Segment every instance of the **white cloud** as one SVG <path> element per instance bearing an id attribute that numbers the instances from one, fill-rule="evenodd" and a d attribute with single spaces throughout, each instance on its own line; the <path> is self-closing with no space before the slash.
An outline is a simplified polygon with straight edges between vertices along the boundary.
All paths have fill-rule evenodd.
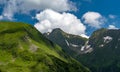
<path id="1" fill-rule="evenodd" d="M 88 12 L 84 14 L 82 18 L 83 20 L 84 18 L 84 23 L 87 24 L 92 27 L 99 28 L 100 28 L 103 23 L 104 25 L 105 19 L 100 13 L 96 12 Z"/>
<path id="2" fill-rule="evenodd" d="M 72 1 L 66 0 L 0 0 L 0 5 L 4 4 L 6 6 L 3 6 L 4 10 L 3 8 L 3 15 L 4 17 L 9 19 L 13 18 L 13 15 L 18 12 L 21 13 L 28 13 L 29 15 L 30 11 L 34 10 L 39 11 L 46 9 L 52 9 L 59 12 L 69 11 L 76 10 L 76 8 L 74 4 L 75 3 L 70 2 Z"/>
<path id="3" fill-rule="evenodd" d="M 6 19 L 12 20 L 13 18 L 14 13 L 17 12 L 16 6 L 17 6 L 15 1 L 17 0 L 9 0 L 6 4 L 3 11 L 2 16 L 5 20 Z"/>
<path id="4" fill-rule="evenodd" d="M 110 13 L 109 18 L 114 19 L 116 18 L 116 16 L 111 14 Z"/>
<path id="5" fill-rule="evenodd" d="M 76 19 L 78 18 L 72 14 L 68 13 L 59 13 L 50 9 L 47 9 L 42 12 L 36 15 L 36 17 L 39 22 L 34 25 L 41 33 L 42 31 L 42 33 L 51 31 L 56 28 L 60 28 L 64 31 L 68 33 L 78 35 L 85 34 L 86 27 L 81 23 L 80 19 Z"/>
<path id="6" fill-rule="evenodd" d="M 109 29 L 119 29 L 117 27 L 113 25 L 109 25 L 108 28 Z"/>
<path id="7" fill-rule="evenodd" d="M 26 12 L 33 10 L 37 10 L 38 11 L 43 10 L 47 8 L 48 9 L 52 9 L 56 11 L 62 12 L 65 11 L 69 11 L 77 9 L 76 8 L 73 4 L 73 3 L 68 0 L 18 0 L 17 3 L 21 3 L 19 6 L 19 7 L 21 10 L 23 12 L 28 11 Z"/>

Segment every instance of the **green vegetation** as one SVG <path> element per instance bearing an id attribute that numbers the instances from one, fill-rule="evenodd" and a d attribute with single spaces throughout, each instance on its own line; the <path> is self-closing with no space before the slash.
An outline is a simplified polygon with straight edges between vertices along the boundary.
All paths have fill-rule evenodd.
<path id="1" fill-rule="evenodd" d="M 57 45 L 53 43 L 47 39 L 39 32 L 33 27 L 31 25 L 22 23 L 14 22 L 0 22 L 0 72 L 91 72 L 88 69 L 72 58 L 64 53 L 62 49 Z"/>
<path id="2" fill-rule="evenodd" d="M 57 44 L 69 55 L 73 57 L 77 56 L 80 52 L 81 47 L 84 45 L 87 40 L 87 39 L 77 35 L 74 35 L 66 33 L 60 29 L 59 28 L 55 28 L 57 29 L 54 29 L 48 36 L 46 32 L 46 34 L 43 34 L 50 40 Z M 78 47 L 73 47 L 76 45 Z M 69 45 L 67 43 L 68 41 Z"/>
<path id="3" fill-rule="evenodd" d="M 96 31 L 92 34 L 92 35 L 89 40 L 89 43 L 94 50 L 93 51 L 93 52 L 85 54 L 80 55 L 76 58 L 81 62 L 86 66 L 92 70 L 92 72 L 120 72 L 120 54 L 119 56 L 120 52 L 120 30 L 111 30 L 105 29 L 101 29 Z M 104 37 L 108 37 L 107 36 L 111 37 L 113 39 L 109 41 L 108 39 L 109 42 L 105 42 Z"/>

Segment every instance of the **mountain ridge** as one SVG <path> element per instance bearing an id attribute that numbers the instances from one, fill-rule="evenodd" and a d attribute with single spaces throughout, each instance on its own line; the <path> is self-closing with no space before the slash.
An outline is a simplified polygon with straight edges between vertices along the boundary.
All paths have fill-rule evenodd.
<path id="1" fill-rule="evenodd" d="M 50 40 L 62 47 L 64 51 L 65 51 L 70 55 L 73 57 L 79 54 L 79 51 L 82 51 L 79 49 L 83 46 L 81 45 L 84 45 L 87 40 L 87 38 L 82 37 L 78 35 L 75 35 L 66 33 L 59 28 L 55 28 L 57 29 L 52 29 L 54 30 L 50 33 L 45 33 L 44 36 L 45 36 Z"/>
<path id="2" fill-rule="evenodd" d="M 0 72 L 22 72 L 40 72 L 38 71 L 47 72 L 62 72 L 60 71 L 67 72 L 90 72 L 88 68 L 85 67 L 80 63 L 74 59 L 67 55 L 63 51 L 60 47 L 49 40 L 45 37 L 38 31 L 32 26 L 28 24 L 17 22 L 0 22 Z"/>
<path id="3" fill-rule="evenodd" d="M 107 29 L 101 28 L 103 29 L 100 29 L 94 32 L 90 38 L 88 44 L 92 46 L 90 47 L 94 50 L 90 53 L 84 54 L 83 55 L 79 55 L 77 60 L 81 61 L 82 63 L 92 70 L 92 72 L 119 72 L 120 70 L 119 62 L 120 60 L 119 54 L 120 50 L 120 40 L 119 42 L 120 34 L 120 30 L 118 29 Z"/>
<path id="4" fill-rule="evenodd" d="M 60 44 L 61 39 L 62 40 L 64 41 L 66 38 L 67 37 L 63 35 L 63 40 L 60 36 L 59 38 L 60 35 L 55 35 L 58 33 L 52 33 L 53 38 L 55 38 L 55 40 L 48 36 L 47 38 L 52 41 L 56 43 L 60 46 L 70 55 L 74 58 L 76 59 L 84 65 L 88 67 L 93 72 L 119 72 L 120 70 L 120 58 L 119 54 L 120 50 L 120 29 L 110 29 L 103 28 L 99 29 L 93 32 L 93 33 L 90 38 L 84 41 L 82 45 L 81 44 L 77 44 L 82 46 L 80 47 L 79 47 L 75 53 L 73 52 L 71 51 L 70 53 L 67 50 L 71 50 L 69 48 L 68 46 L 67 49 L 66 51 L 64 48 L 64 45 L 63 44 L 67 43 L 65 42 L 61 42 Z M 58 42 L 57 40 L 60 38 L 60 39 Z M 76 53 L 77 51 L 80 53 Z M 72 52 L 72 55 L 70 54 L 71 52 Z M 67 33 L 63 33 L 66 34 L 67 36 Z M 70 44 L 69 40 L 68 43 Z M 49 34 L 50 36 L 50 33 Z"/>

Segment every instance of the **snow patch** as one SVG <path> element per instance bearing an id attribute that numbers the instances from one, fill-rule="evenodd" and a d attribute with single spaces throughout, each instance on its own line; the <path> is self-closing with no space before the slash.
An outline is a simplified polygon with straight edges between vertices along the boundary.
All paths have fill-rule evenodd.
<path id="1" fill-rule="evenodd" d="M 84 51 L 85 46 L 82 46 L 81 49 L 81 51 Z"/>
<path id="2" fill-rule="evenodd" d="M 83 51 L 85 53 L 89 53 L 93 51 L 93 47 L 92 49 L 91 45 L 87 44 L 90 42 L 87 41 L 84 46 L 81 47 L 81 51 Z"/>
<path id="3" fill-rule="evenodd" d="M 68 46 L 70 45 L 68 41 L 66 39 L 65 41 Z"/>
<path id="4" fill-rule="evenodd" d="M 50 32 L 47 32 L 47 36 L 51 35 L 50 34 Z"/>
<path id="5" fill-rule="evenodd" d="M 90 45 L 88 45 L 87 44 L 86 49 L 88 49 L 92 46 Z"/>
<path id="6" fill-rule="evenodd" d="M 79 47 L 79 45 L 76 45 L 71 43 L 70 45 L 73 47 Z"/>
<path id="7" fill-rule="evenodd" d="M 75 47 L 79 47 L 79 45 L 74 44 L 67 42 L 69 41 L 65 39 L 65 41 L 67 45 L 67 46 L 71 46 L 77 48 Z"/>
<path id="8" fill-rule="evenodd" d="M 93 50 L 93 48 L 89 48 L 89 49 L 84 52 L 86 53 L 91 53 Z"/>
<path id="9" fill-rule="evenodd" d="M 82 45 L 81 51 L 85 51 L 84 50 L 88 44 L 88 40 L 83 47 Z"/>
<path id="10" fill-rule="evenodd" d="M 98 47 L 104 47 L 104 45 L 102 44 Z"/>
<path id="11" fill-rule="evenodd" d="M 103 38 L 105 43 L 110 43 L 108 42 L 112 41 L 113 38 L 109 36 L 107 36 Z"/>

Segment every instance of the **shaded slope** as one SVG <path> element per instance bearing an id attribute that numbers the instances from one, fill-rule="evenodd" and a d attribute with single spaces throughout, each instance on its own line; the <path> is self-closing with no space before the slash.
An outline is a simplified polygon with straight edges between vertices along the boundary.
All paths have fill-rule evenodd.
<path id="1" fill-rule="evenodd" d="M 61 48 L 47 39 L 33 27 L 30 25 L 21 23 L 13 22 L 0 22 L 0 72 L 89 72 L 89 70 L 85 67 L 81 65 L 81 64 L 70 57 L 63 52 Z"/>
<path id="2" fill-rule="evenodd" d="M 70 34 L 66 33 L 60 29 L 58 28 L 54 29 L 51 33 L 45 33 L 44 35 L 50 40 L 57 44 L 61 47 L 62 47 L 64 51 L 73 57 L 75 57 L 79 54 L 83 52 L 81 52 L 81 47 L 84 45 L 87 40 L 87 39 L 80 36 Z"/>
<path id="3" fill-rule="evenodd" d="M 80 61 L 85 65 L 89 67 L 92 71 L 93 72 L 120 72 L 120 30 L 111 30 L 105 29 L 101 29 L 96 31 L 95 31 L 90 38 L 88 44 L 92 46 L 90 47 L 94 49 L 93 50 L 91 53 L 83 54 L 78 56 L 78 60 Z"/>

